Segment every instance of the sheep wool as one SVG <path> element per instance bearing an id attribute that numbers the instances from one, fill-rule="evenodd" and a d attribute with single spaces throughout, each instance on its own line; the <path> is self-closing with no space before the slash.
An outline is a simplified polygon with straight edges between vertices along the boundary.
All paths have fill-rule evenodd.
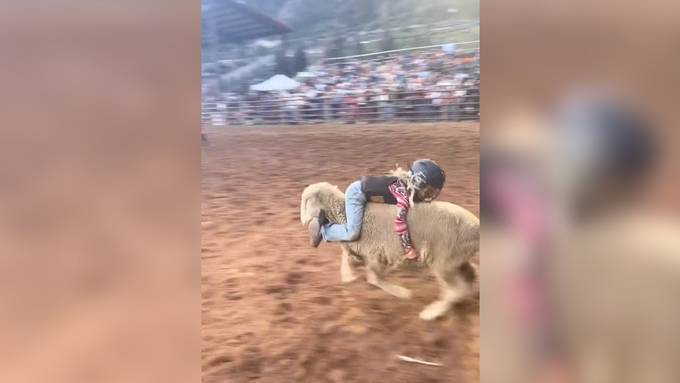
<path id="1" fill-rule="evenodd" d="M 419 255 L 415 261 L 406 261 L 403 256 L 403 251 L 399 238 L 394 231 L 393 222 L 397 212 L 397 206 L 370 202 L 366 206 L 360 238 L 356 241 L 339 243 L 342 248 L 341 276 L 343 281 L 352 280 L 356 277 L 350 260 L 365 264 L 368 282 L 381 288 L 392 295 L 403 298 L 410 297 L 410 292 L 404 288 L 383 281 L 382 276 L 388 268 L 396 267 L 406 262 L 429 268 L 442 285 L 441 298 L 424 309 L 420 316 L 424 319 L 433 319 L 444 314 L 452 304 L 471 294 L 476 276 L 476 267 L 468 262 L 479 250 L 479 219 L 469 211 L 455 204 L 438 201 L 428 203 L 415 203 L 408 212 L 408 220 L 412 242 Z M 308 225 L 318 208 L 323 210 L 331 222 L 346 223 L 344 200 L 344 195 L 337 186 L 326 183 L 318 183 L 309 186 L 302 192 L 300 218 L 303 225 Z M 391 174 L 411 180 L 409 172 L 398 169 Z"/>

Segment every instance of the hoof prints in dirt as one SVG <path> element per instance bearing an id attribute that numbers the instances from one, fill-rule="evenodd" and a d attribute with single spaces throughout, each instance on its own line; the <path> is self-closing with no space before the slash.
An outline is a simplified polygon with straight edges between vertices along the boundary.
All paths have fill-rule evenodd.
<path id="1" fill-rule="evenodd" d="M 274 297 L 274 298 L 282 300 L 287 298 L 289 294 L 294 294 L 297 290 L 296 286 L 275 285 L 271 286 L 267 286 L 265 289 L 265 293 Z"/>
<path id="2" fill-rule="evenodd" d="M 261 355 L 260 349 L 257 347 L 247 347 L 242 354 L 239 359 L 240 359 L 239 363 L 233 368 L 246 375 L 249 379 L 260 378 L 262 371 L 263 359 Z"/>
<path id="3" fill-rule="evenodd" d="M 319 305 L 329 305 L 332 303 L 332 299 L 330 297 L 324 296 L 319 296 L 312 299 L 312 302 Z"/>
<path id="4" fill-rule="evenodd" d="M 283 302 L 279 304 L 275 312 L 276 315 L 284 315 L 291 311 L 292 310 L 292 306 L 290 303 L 286 302 Z"/>
<path id="5" fill-rule="evenodd" d="M 228 300 L 234 301 L 242 299 L 242 296 L 238 289 L 237 279 L 233 278 L 228 278 L 223 281 L 223 286 L 222 284 L 224 290 L 223 297 Z"/>
<path id="6" fill-rule="evenodd" d="M 214 367 L 226 364 L 232 363 L 234 359 L 230 356 L 226 355 L 221 355 L 209 361 L 207 364 L 210 367 Z"/>
<path id="7" fill-rule="evenodd" d="M 241 295 L 237 292 L 231 291 L 233 292 L 226 292 L 225 291 L 224 296 L 227 300 L 231 300 L 233 301 L 242 299 L 242 295 Z"/>
<path id="8" fill-rule="evenodd" d="M 333 127 L 277 128 L 237 128 L 211 133 L 211 144 L 202 161 L 203 221 L 202 231 L 203 373 L 205 383 L 284 382 L 378 382 L 382 381 L 415 382 L 478 382 L 478 301 L 456 306 L 449 315 L 437 322 L 424 323 L 418 319 L 418 312 L 436 296 L 436 281 L 427 274 L 395 273 L 393 278 L 414 286 L 415 299 L 409 302 L 397 301 L 361 282 L 348 286 L 339 283 L 339 248 L 325 244 L 319 249 L 309 249 L 306 229 L 300 224 L 300 193 L 308 184 L 327 180 L 343 189 L 360 174 L 381 174 L 393 167 L 396 162 L 405 167 L 409 159 L 425 156 L 434 158 L 455 175 L 456 182 L 446 187 L 441 197 L 478 213 L 478 127 L 449 124 L 371 124 L 353 130 L 342 124 Z M 398 362 L 391 355 L 398 352 L 443 362 L 448 368 L 423 368 Z M 394 137 L 395 142 L 385 143 L 385 136 Z M 334 158 L 344 158 L 341 166 Z M 453 142 L 457 150 L 449 150 Z"/>
<path id="9" fill-rule="evenodd" d="M 290 284 L 297 284 L 301 282 L 303 278 L 303 274 L 302 273 L 294 272 L 289 272 L 286 278 L 286 282 Z"/>
<path id="10" fill-rule="evenodd" d="M 265 292 L 266 294 L 275 296 L 275 298 L 280 299 L 284 299 L 290 294 L 296 293 L 298 289 L 297 285 L 303 281 L 304 277 L 303 273 L 293 272 L 289 272 L 286 276 L 284 283 L 280 285 L 272 285 L 265 287 Z"/>

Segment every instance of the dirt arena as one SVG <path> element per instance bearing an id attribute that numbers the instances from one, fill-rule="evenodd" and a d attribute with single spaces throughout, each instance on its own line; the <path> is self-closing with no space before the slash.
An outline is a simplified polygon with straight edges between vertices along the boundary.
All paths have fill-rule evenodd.
<path id="1" fill-rule="evenodd" d="M 203 205 L 202 210 L 202 353 L 203 379 L 205 383 L 254 381 L 265 382 L 479 382 L 479 304 L 477 299 L 457 305 L 453 311 L 439 321 L 427 322 L 418 319 L 418 312 L 437 297 L 438 285 L 427 273 L 394 272 L 387 277 L 414 291 L 412 300 L 399 300 L 368 284 L 361 278 L 347 285 L 339 283 L 340 248 L 336 245 L 322 244 L 317 250 L 309 247 L 307 233 L 299 221 L 299 201 L 302 190 L 310 183 L 326 181 L 336 184 L 342 189 L 362 175 L 383 173 L 398 164 L 404 165 L 417 158 L 428 157 L 437 160 L 447 172 L 447 183 L 439 199 L 461 205 L 478 215 L 479 127 L 477 123 L 441 123 L 405 125 L 326 125 L 278 127 L 226 127 L 206 129 L 209 142 L 203 149 L 202 180 Z M 395 353 L 443 364 L 439 367 L 408 363 L 396 359 Z"/>

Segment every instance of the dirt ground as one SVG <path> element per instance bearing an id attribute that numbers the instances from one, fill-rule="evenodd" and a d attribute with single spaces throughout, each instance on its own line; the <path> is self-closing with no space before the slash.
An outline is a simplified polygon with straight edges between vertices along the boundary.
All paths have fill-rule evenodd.
<path id="1" fill-rule="evenodd" d="M 336 245 L 322 244 L 317 250 L 309 247 L 307 233 L 299 221 L 299 201 L 302 190 L 310 183 L 328 181 L 343 189 L 362 175 L 383 173 L 398 164 L 404 165 L 417 158 L 429 157 L 438 161 L 447 172 L 447 183 L 439 199 L 461 205 L 478 215 L 479 127 L 477 123 L 441 123 L 405 125 L 341 125 L 273 127 L 226 127 L 206 129 L 209 142 L 203 149 L 202 172 L 202 340 L 203 381 L 207 383 L 218 382 L 477 382 L 479 378 L 479 303 L 477 298 L 459 304 L 445 317 L 433 322 L 419 320 L 418 312 L 437 297 L 438 285 L 426 272 L 395 271 L 387 278 L 413 290 L 412 300 L 399 300 L 368 284 L 361 278 L 347 285 L 339 283 L 340 248 Z M 439 367 L 406 363 L 395 358 L 396 353 L 443 364 Z"/>

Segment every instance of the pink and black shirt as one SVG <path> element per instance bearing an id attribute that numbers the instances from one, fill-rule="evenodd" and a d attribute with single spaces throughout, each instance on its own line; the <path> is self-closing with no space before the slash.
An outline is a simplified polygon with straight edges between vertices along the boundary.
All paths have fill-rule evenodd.
<path id="1" fill-rule="evenodd" d="M 408 228 L 407 217 L 408 211 L 410 207 L 409 194 L 406 185 L 396 177 L 390 176 L 378 176 L 374 177 L 365 177 L 361 179 L 362 190 L 369 201 L 378 202 L 397 205 L 398 211 L 394 223 L 395 231 L 399 237 L 403 248 L 407 252 L 413 248 Z"/>

